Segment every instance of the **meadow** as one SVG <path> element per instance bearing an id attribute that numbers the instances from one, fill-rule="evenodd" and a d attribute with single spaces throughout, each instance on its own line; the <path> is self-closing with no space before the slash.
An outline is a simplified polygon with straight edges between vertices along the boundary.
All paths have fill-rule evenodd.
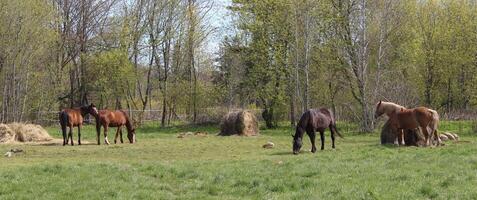
<path id="1" fill-rule="evenodd" d="M 310 146 L 309 140 L 305 137 L 303 151 L 298 155 L 293 155 L 291 149 L 291 137 L 292 129 L 286 126 L 271 130 L 261 130 L 261 135 L 254 137 L 216 137 L 219 128 L 213 125 L 194 126 L 180 125 L 169 128 L 159 128 L 154 124 L 145 125 L 137 130 L 138 144 L 126 144 L 68 146 L 24 144 L 0 145 L 0 152 L 5 152 L 12 148 L 22 148 L 26 153 L 15 154 L 12 158 L 0 157 L 0 199 L 477 199 L 477 145 L 477 135 L 472 132 L 470 122 L 443 122 L 440 129 L 454 132 L 460 134 L 461 140 L 457 142 L 447 142 L 444 147 L 428 148 L 384 146 L 379 144 L 379 133 L 363 134 L 355 132 L 355 126 L 348 124 L 337 124 L 345 139 L 337 139 L 336 150 L 331 149 L 329 131 L 326 132 L 326 149 L 313 154 L 309 152 Z M 96 136 L 92 126 L 87 126 L 82 133 L 84 141 L 94 142 Z M 192 136 L 177 138 L 178 133 L 189 131 L 206 131 L 210 134 L 206 137 Z M 61 138 L 58 127 L 47 127 L 50 134 L 57 138 Z M 260 146 L 270 141 L 276 144 L 274 149 L 265 149 Z M 109 140 L 114 139 L 110 130 Z"/>

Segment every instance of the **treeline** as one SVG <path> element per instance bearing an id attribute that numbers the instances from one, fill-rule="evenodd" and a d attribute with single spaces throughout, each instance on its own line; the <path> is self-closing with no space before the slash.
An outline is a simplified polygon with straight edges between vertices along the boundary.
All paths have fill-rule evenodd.
<path id="1" fill-rule="evenodd" d="M 228 36 L 222 39 L 218 53 L 211 51 L 216 30 L 211 21 L 217 14 L 217 1 L 209 0 L 0 0 L 0 50 L 1 122 L 35 120 L 44 111 L 57 111 L 62 108 L 94 103 L 100 108 L 140 110 L 134 118 L 141 122 L 143 110 L 161 110 L 160 123 L 163 127 L 179 116 L 186 116 L 190 122 L 201 122 L 203 114 L 228 108 L 263 108 L 262 116 L 268 127 L 275 127 L 279 121 L 288 120 L 294 125 L 302 112 L 308 108 L 323 106 L 332 108 L 339 119 L 360 122 L 363 132 L 374 129 L 374 104 L 380 100 L 393 101 L 406 106 L 426 105 L 442 112 L 474 109 L 477 102 L 477 90 L 474 86 L 477 80 L 477 1 L 466 0 L 233 0 L 228 8 L 233 20 Z"/>
<path id="2" fill-rule="evenodd" d="M 477 36 L 477 2 L 466 0 L 320 0 L 234 0 L 230 8 L 235 14 L 235 20 L 238 33 L 227 37 L 222 43 L 220 65 L 222 91 L 226 91 L 224 104 L 235 105 L 259 104 L 264 110 L 263 116 L 269 128 L 275 126 L 278 120 L 288 117 L 293 125 L 299 115 L 308 108 L 322 106 L 331 107 L 341 118 L 359 122 L 363 131 L 373 131 L 375 103 L 381 100 L 387 100 L 411 107 L 419 105 L 429 106 L 443 112 L 449 112 L 474 108 L 476 104 Z"/>
<path id="3" fill-rule="evenodd" d="M 214 5 L 213 1 L 201 0 L 66 0 L 24 0 L 18 1 L 0 0 L 0 78 L 2 89 L 0 122 L 32 120 L 43 111 L 57 111 L 62 108 L 94 103 L 101 108 L 141 110 L 154 109 L 162 111 L 161 124 L 164 125 L 178 114 L 188 113 L 195 122 L 198 108 L 212 105 L 210 95 L 205 93 L 210 89 L 213 58 L 211 52 L 205 51 L 206 41 L 215 28 L 210 25 L 209 20 Z"/>

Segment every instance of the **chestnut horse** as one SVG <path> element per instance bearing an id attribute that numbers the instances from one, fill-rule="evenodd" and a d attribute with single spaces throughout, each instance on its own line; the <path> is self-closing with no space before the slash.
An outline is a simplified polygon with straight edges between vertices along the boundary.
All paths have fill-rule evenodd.
<path id="1" fill-rule="evenodd" d="M 419 128 L 424 135 L 425 136 L 426 146 L 430 145 L 432 140 L 432 136 L 436 130 L 432 127 L 436 127 L 432 124 L 433 120 L 433 112 L 431 112 L 425 107 L 419 107 L 412 109 L 407 109 L 401 108 L 400 112 L 392 111 L 390 118 L 390 123 L 392 130 L 400 134 L 400 136 L 396 136 L 395 143 L 396 145 L 399 137 L 404 138 L 404 129 L 414 129 Z M 428 131 L 428 125 L 431 128 Z"/>
<path id="2" fill-rule="evenodd" d="M 400 114 L 401 110 L 409 110 L 404 107 L 394 103 L 390 102 L 385 102 L 381 101 L 376 104 L 375 118 L 377 118 L 384 114 L 386 114 L 391 120 L 391 116 Z M 426 136 L 426 145 L 428 145 L 427 140 L 428 139 L 432 139 L 432 136 L 436 137 L 437 143 L 438 145 L 442 143 L 437 131 L 439 120 L 439 116 L 437 112 L 435 110 L 423 107 L 420 107 L 426 109 L 428 114 L 432 117 L 424 129 L 430 134 L 430 138 Z M 405 144 L 404 141 L 404 133 L 401 131 L 398 135 L 399 139 L 401 142 L 401 144 Z M 415 129 L 420 127 L 416 127 L 414 128 L 408 128 L 411 129 Z M 394 142 L 397 144 L 398 140 Z M 423 132 L 424 136 L 425 135 L 427 134 Z M 394 120 L 395 122 L 396 124 L 396 120 Z"/>
<path id="3" fill-rule="evenodd" d="M 98 112 L 95 105 L 93 104 L 92 104 L 88 106 L 79 107 L 81 108 L 63 109 L 63 110 L 59 112 L 59 121 L 61 126 L 63 137 L 63 145 L 64 145 L 68 144 L 68 140 L 72 139 L 71 140 L 71 145 L 74 145 L 73 140 L 73 136 L 72 131 L 73 127 L 78 127 L 78 144 L 81 145 L 81 127 L 83 123 L 83 119 L 86 114 L 90 114 L 94 116 L 96 116 Z M 69 133 L 67 138 L 67 134 L 66 136 L 67 127 L 69 127 Z"/>
<path id="4" fill-rule="evenodd" d="M 122 126 L 126 127 L 128 134 L 127 136 L 131 144 L 136 141 L 135 135 L 135 131 L 128 116 L 125 111 L 119 110 L 114 111 L 110 110 L 100 110 L 96 118 L 97 141 L 98 145 L 100 145 L 100 131 L 102 125 L 104 129 L 104 135 L 105 139 L 104 140 L 105 144 L 110 144 L 107 137 L 108 127 L 117 127 L 116 135 L 113 143 L 117 143 L 118 134 L 120 137 L 120 142 L 123 143 L 122 132 Z"/>
<path id="5" fill-rule="evenodd" d="M 324 148 L 324 139 L 325 141 L 324 133 L 325 129 L 329 128 L 331 132 L 332 146 L 333 150 L 335 147 L 335 132 L 339 137 L 343 138 L 341 134 L 337 131 L 336 126 L 336 122 L 332 113 L 329 109 L 323 108 L 319 109 L 310 109 L 303 113 L 297 125 L 295 135 L 293 135 L 293 153 L 298 154 L 302 146 L 302 140 L 305 130 L 310 139 L 312 146 L 311 152 L 315 153 L 316 151 L 315 141 L 316 131 L 320 131 L 321 145 L 321 150 L 325 149 Z"/>

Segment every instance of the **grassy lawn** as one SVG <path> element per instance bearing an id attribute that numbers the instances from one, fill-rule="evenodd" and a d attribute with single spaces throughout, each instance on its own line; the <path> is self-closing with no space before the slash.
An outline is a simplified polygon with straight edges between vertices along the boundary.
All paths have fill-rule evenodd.
<path id="1" fill-rule="evenodd" d="M 331 150 L 329 131 L 327 133 L 325 150 L 313 154 L 309 152 L 310 146 L 308 138 L 304 139 L 304 147 L 301 154 L 296 156 L 291 154 L 291 128 L 282 128 L 271 130 L 262 130 L 259 137 L 220 137 L 213 135 L 219 131 L 215 126 L 202 126 L 198 127 L 184 126 L 161 129 L 153 125 L 145 126 L 137 130 L 138 144 L 66 146 L 30 145 L 0 145 L 1 154 L 13 147 L 25 150 L 24 154 L 15 154 L 12 158 L 0 157 L 0 199 L 477 199 L 477 136 L 472 133 L 469 122 L 443 122 L 440 128 L 460 134 L 461 142 L 447 142 L 445 147 L 427 148 L 380 146 L 378 134 L 359 134 L 353 131 L 353 126 L 342 124 L 337 126 L 347 138 L 337 140 L 337 150 Z M 186 131 L 208 131 L 210 136 L 204 137 L 191 136 L 181 139 L 176 137 L 178 133 Z M 95 142 L 95 133 L 92 127 L 86 127 L 82 133 L 84 140 Z M 54 137 L 61 138 L 58 127 L 47 128 Z M 260 147 L 268 141 L 275 142 L 275 149 L 265 149 Z M 113 141 L 113 131 L 110 131 L 109 140 Z"/>

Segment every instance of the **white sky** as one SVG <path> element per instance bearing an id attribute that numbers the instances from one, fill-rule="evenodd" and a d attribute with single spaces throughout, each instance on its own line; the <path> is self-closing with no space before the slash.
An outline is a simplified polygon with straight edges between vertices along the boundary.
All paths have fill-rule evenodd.
<path id="1" fill-rule="evenodd" d="M 207 47 L 209 52 L 212 53 L 218 52 L 220 42 L 221 42 L 223 37 L 229 33 L 230 33 L 231 25 L 232 22 L 230 14 L 228 10 L 227 11 L 227 6 L 231 5 L 231 0 L 214 0 L 214 7 L 212 11 L 211 16 L 210 23 L 216 28 L 217 28 L 216 32 L 208 39 L 207 43 Z"/>

